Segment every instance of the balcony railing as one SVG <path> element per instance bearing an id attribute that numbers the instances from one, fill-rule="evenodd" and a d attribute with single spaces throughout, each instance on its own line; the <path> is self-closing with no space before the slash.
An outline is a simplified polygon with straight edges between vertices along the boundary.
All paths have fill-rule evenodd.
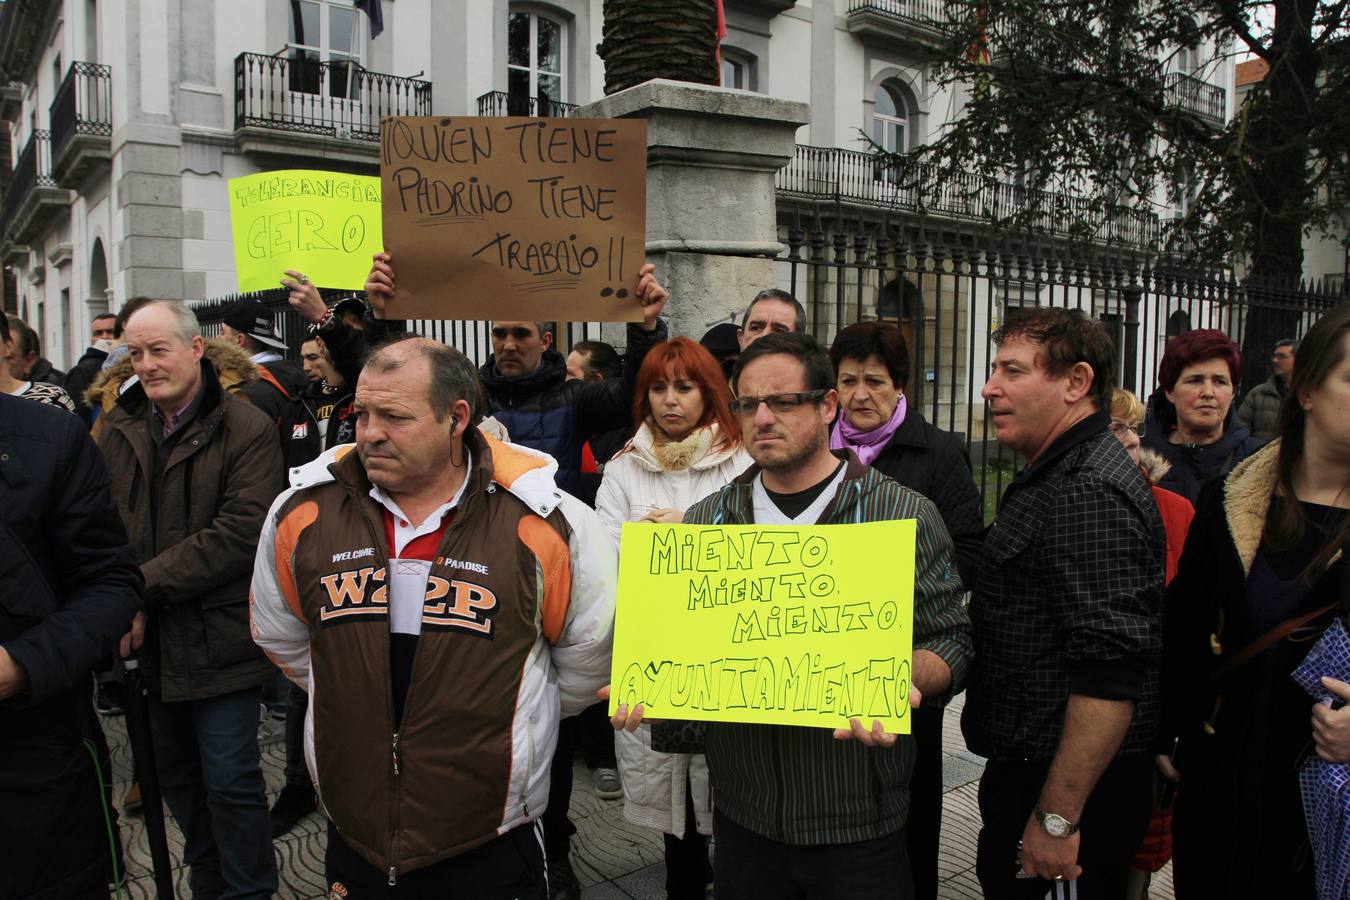
<path id="1" fill-rule="evenodd" d="M 850 16 L 867 13 L 874 14 L 902 22 L 937 27 L 948 19 L 948 3 L 944 0 L 849 0 L 848 12 Z"/>
<path id="2" fill-rule="evenodd" d="M 431 82 L 373 72 L 349 62 L 321 62 L 299 57 L 289 58 L 242 52 L 235 60 L 235 129 L 250 127 L 378 142 L 381 119 L 386 116 L 431 115 Z"/>
<path id="3" fill-rule="evenodd" d="M 1215 123 L 1222 124 L 1225 119 L 1225 94 L 1224 89 L 1194 76 L 1174 72 L 1168 74 L 1166 82 L 1167 99 L 1169 104 L 1207 119 Z"/>
<path id="4" fill-rule="evenodd" d="M 109 66 L 79 61 L 72 63 L 54 98 L 49 110 L 51 129 L 52 155 L 59 164 L 78 136 L 110 139 L 112 132 L 112 99 L 111 70 Z"/>
<path id="5" fill-rule="evenodd" d="M 1068 224 L 1093 218 L 1088 201 L 1067 194 L 1035 189 L 980 176 L 966 174 L 939 185 L 935 168 L 926 165 L 886 166 L 870 153 L 843 149 L 797 145 L 793 160 L 775 177 L 778 194 L 809 199 L 826 199 L 927 214 L 939 218 L 993 223 L 1030 210 L 1028 226 L 1049 234 L 1069 235 Z M 1116 210 L 1095 229 L 1091 239 L 1146 247 L 1157 241 L 1161 230 L 1156 216 L 1146 211 L 1122 207 Z"/>
<path id="6" fill-rule="evenodd" d="M 550 98 L 511 94 L 495 90 L 477 97 L 478 116 L 491 116 L 564 117 L 572 114 L 578 105 L 554 100 Z"/>
<path id="7" fill-rule="evenodd" d="M 34 131 L 18 158 L 12 173 L 9 186 L 0 202 L 0 217 L 3 221 L 3 229 L 7 238 L 14 239 L 16 227 L 24 223 L 17 222 L 19 212 L 34 191 L 40 188 L 57 188 L 51 173 L 51 150 L 50 133 L 46 131 Z M 25 221 L 31 217 L 24 216 Z"/>

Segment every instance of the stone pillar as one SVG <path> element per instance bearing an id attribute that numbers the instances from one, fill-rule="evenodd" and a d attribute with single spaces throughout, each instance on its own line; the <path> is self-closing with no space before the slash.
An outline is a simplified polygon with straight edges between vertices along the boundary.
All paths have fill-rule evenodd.
<path id="1" fill-rule="evenodd" d="M 809 105 L 743 91 L 656 79 L 579 108 L 573 115 L 590 118 L 642 118 L 648 121 L 646 258 L 657 266 L 660 279 L 673 293 L 668 315 L 672 336 L 685 335 L 697 340 L 711 324 L 740 313 L 755 292 L 776 285 L 773 258 L 783 250 L 777 234 L 774 176 L 794 155 L 796 128 L 809 121 Z M 606 326 L 605 339 L 621 338 L 622 332 Z"/>

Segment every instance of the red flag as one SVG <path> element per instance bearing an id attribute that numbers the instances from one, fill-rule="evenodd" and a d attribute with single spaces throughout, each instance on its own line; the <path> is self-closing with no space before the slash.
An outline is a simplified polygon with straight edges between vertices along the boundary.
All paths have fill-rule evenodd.
<path id="1" fill-rule="evenodd" d="M 720 44 L 727 34 L 727 30 L 724 6 L 723 0 L 716 0 L 717 26 L 717 46 L 715 52 L 715 59 L 717 71 L 717 84 L 721 87 L 721 65 Z"/>

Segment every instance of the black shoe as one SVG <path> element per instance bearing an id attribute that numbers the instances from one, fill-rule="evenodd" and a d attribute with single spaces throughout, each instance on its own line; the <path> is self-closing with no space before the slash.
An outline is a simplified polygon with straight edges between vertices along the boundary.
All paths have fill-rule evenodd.
<path id="1" fill-rule="evenodd" d="M 98 712 L 105 715 L 121 715 L 124 711 L 124 689 L 122 683 L 115 681 L 99 683 L 96 693 L 95 704 Z"/>
<path id="2" fill-rule="evenodd" d="M 316 797 L 313 789 L 307 786 L 284 786 L 270 812 L 272 837 L 278 837 L 288 832 L 301 820 L 316 810 Z"/>
<path id="3" fill-rule="evenodd" d="M 548 894 L 549 900 L 580 900 L 581 894 L 581 887 L 567 854 L 561 853 L 554 857 L 550 857 L 547 864 L 548 884 Z"/>

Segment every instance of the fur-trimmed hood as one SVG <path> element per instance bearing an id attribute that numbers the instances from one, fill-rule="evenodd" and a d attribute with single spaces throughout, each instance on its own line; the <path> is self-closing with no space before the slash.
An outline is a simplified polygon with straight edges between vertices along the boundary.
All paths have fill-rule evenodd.
<path id="1" fill-rule="evenodd" d="M 1141 472 L 1151 486 L 1156 485 L 1172 468 L 1171 463 L 1156 451 L 1141 447 L 1137 464 Z"/>
<path id="2" fill-rule="evenodd" d="M 1244 576 L 1249 575 L 1261 541 L 1272 497 L 1277 487 L 1280 440 L 1276 439 L 1240 463 L 1228 476 L 1223 487 L 1225 513 L 1228 527 L 1244 571 Z"/>
<path id="3" fill-rule="evenodd" d="M 211 361 L 223 386 L 231 393 L 238 393 L 244 386 L 256 382 L 259 377 L 256 367 L 244 350 L 219 338 L 210 338 L 205 341 L 205 357 Z M 105 392 L 111 388 L 113 404 L 123 383 L 133 375 L 133 364 L 129 355 L 124 354 L 111 366 L 101 371 L 95 378 L 86 392 L 85 399 L 90 406 L 102 406 Z"/>

